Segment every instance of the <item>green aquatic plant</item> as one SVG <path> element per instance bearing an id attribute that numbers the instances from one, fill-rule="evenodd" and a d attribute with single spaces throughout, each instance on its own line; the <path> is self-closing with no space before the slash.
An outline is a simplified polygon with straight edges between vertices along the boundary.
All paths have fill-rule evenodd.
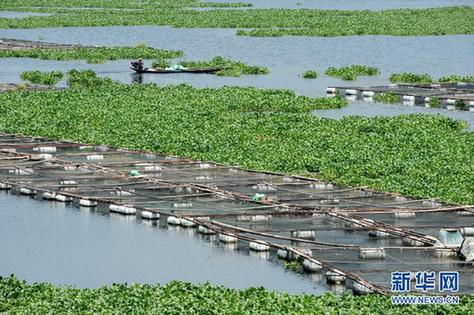
<path id="1" fill-rule="evenodd" d="M 188 85 L 165 86 L 161 87 L 154 84 L 122 84 L 99 78 L 91 78 L 90 88 L 79 87 L 72 89 L 32 92 L 13 92 L 0 94 L 0 131 L 47 137 L 51 139 L 66 139 L 87 143 L 99 143 L 197 159 L 219 162 L 230 165 L 239 165 L 248 169 L 273 171 L 310 176 L 342 185 L 364 186 L 383 191 L 474 205 L 474 174 L 471 169 L 474 162 L 474 133 L 467 130 L 465 123 L 444 117 L 417 114 L 374 118 L 351 116 L 336 120 L 318 117 L 310 114 L 312 110 L 341 107 L 347 104 L 342 98 L 310 98 L 285 90 L 263 90 L 249 87 L 195 88 Z"/>
<path id="2" fill-rule="evenodd" d="M 96 87 L 100 86 L 104 84 L 113 82 L 109 78 L 99 78 L 94 71 L 90 70 L 84 70 L 80 71 L 73 69 L 68 72 L 68 86 L 71 88 L 77 88 Z"/>
<path id="3" fill-rule="evenodd" d="M 303 73 L 302 77 L 306 79 L 313 79 L 317 78 L 318 75 L 316 71 L 314 70 L 308 70 Z"/>
<path id="4" fill-rule="evenodd" d="M 448 76 L 445 76 L 440 78 L 438 81 L 442 83 L 456 83 L 460 82 L 467 83 L 473 83 L 474 81 L 474 76 L 465 76 L 452 75 Z"/>
<path id="5" fill-rule="evenodd" d="M 397 83 L 429 83 L 433 82 L 433 80 L 431 76 L 427 74 L 423 74 L 409 73 L 403 72 L 405 73 L 399 73 L 391 74 L 390 78 L 390 82 Z"/>
<path id="6" fill-rule="evenodd" d="M 302 270 L 300 262 L 297 260 L 293 260 L 289 261 L 285 261 L 284 265 L 286 269 L 288 269 L 297 272 L 301 272 Z"/>
<path id="7" fill-rule="evenodd" d="M 459 99 L 455 101 L 455 108 L 459 110 L 465 110 L 467 107 L 464 101 L 460 99 Z"/>
<path id="8" fill-rule="evenodd" d="M 430 107 L 435 108 L 439 108 L 440 106 L 440 102 L 439 98 L 435 97 L 430 97 L 429 101 L 428 103 Z"/>
<path id="9" fill-rule="evenodd" d="M 22 80 L 28 81 L 35 84 L 39 84 L 48 85 L 52 86 L 57 84 L 63 77 L 63 73 L 60 71 L 45 72 L 39 71 L 25 71 L 27 72 L 22 72 L 20 76 Z"/>
<path id="10" fill-rule="evenodd" d="M 149 59 L 168 59 L 182 56 L 183 52 L 179 51 L 163 50 L 149 47 L 139 46 L 134 47 L 76 47 L 63 49 L 47 48 L 36 48 L 29 50 L 0 50 L 0 58 L 6 58 L 10 57 L 21 58 L 30 58 L 50 60 L 87 60 L 88 63 L 102 63 L 107 60 L 128 59 L 136 59 L 140 58 Z"/>
<path id="11" fill-rule="evenodd" d="M 333 67 L 329 67 L 325 72 L 325 74 L 331 77 L 335 77 L 340 78 L 344 80 L 356 80 L 358 76 L 364 75 L 371 76 L 377 75 L 380 73 L 379 68 L 362 65 L 352 65 L 350 66 L 346 66 L 338 68 Z"/>
<path id="12" fill-rule="evenodd" d="M 224 76 L 228 76 L 253 75 L 266 74 L 269 72 L 267 67 L 254 66 L 248 65 L 242 62 L 236 61 L 231 60 L 220 56 L 217 56 L 212 59 L 207 61 L 190 61 L 184 60 L 180 62 L 181 65 L 188 68 L 197 68 L 218 67 L 222 67 L 223 69 L 217 72 L 217 75 Z"/>
<path id="13" fill-rule="evenodd" d="M 400 101 L 400 95 L 398 95 L 392 92 L 384 92 L 374 96 L 373 99 L 375 102 L 386 103 L 399 103 Z"/>
<path id="14" fill-rule="evenodd" d="M 29 284 L 14 277 L 0 278 L 0 312 L 7 314 L 59 314 L 70 313 L 93 314 L 246 314 L 352 314 L 356 315 L 369 314 L 389 314 L 393 315 L 416 314 L 471 314 L 474 307 L 474 298 L 468 295 L 460 296 L 460 304 L 446 305 L 393 305 L 389 296 L 375 294 L 362 296 L 328 293 L 317 296 L 305 294 L 293 294 L 268 290 L 261 287 L 238 290 L 207 284 L 194 284 L 177 281 L 172 281 L 165 285 L 133 284 L 114 284 L 94 289 L 59 286 L 47 283 L 39 283 Z"/>

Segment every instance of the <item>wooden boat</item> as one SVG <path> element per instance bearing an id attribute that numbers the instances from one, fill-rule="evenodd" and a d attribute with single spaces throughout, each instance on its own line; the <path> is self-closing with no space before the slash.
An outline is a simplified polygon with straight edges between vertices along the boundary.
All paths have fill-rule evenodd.
<path id="1" fill-rule="evenodd" d="M 217 67 L 199 68 L 181 69 L 173 70 L 175 69 L 154 68 L 145 68 L 141 70 L 131 67 L 131 69 L 138 73 L 152 73 L 159 74 L 180 73 L 205 73 L 212 74 L 217 72 L 223 69 L 223 67 Z"/>

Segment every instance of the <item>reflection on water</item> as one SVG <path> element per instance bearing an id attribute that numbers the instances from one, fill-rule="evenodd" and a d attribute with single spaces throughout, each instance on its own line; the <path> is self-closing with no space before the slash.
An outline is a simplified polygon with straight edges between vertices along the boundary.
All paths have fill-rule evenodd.
<path id="1" fill-rule="evenodd" d="M 319 294 L 324 291 L 324 283 L 313 283 L 308 276 L 285 272 L 283 265 L 242 254 L 235 250 L 226 251 L 216 244 L 207 242 L 190 232 L 195 229 L 183 229 L 177 232 L 159 228 L 155 225 L 130 216 L 102 214 L 90 209 L 77 208 L 57 202 L 47 202 L 0 192 L 0 276 L 7 276 L 13 273 L 18 277 L 30 282 L 41 281 L 85 287 L 97 287 L 115 282 L 165 283 L 175 279 L 197 283 L 209 282 L 234 288 L 245 288 L 253 286 L 263 286 L 271 290 L 287 291 L 291 293 L 305 293 Z"/>

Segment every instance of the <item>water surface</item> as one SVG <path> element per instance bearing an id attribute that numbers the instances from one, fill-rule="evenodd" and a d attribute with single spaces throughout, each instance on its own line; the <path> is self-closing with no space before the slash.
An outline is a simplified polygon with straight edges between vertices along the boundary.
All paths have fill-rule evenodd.
<path id="1" fill-rule="evenodd" d="M 238 289 L 263 286 L 268 289 L 296 293 L 320 294 L 326 290 L 321 283 L 312 281 L 309 276 L 286 271 L 281 264 L 250 255 L 246 252 L 229 250 L 217 243 L 212 243 L 191 231 L 186 232 L 169 230 L 155 226 L 134 217 L 114 216 L 93 212 L 88 209 L 69 206 L 56 202 L 47 202 L 0 192 L 0 276 L 7 276 L 13 273 L 19 278 L 32 282 L 50 282 L 54 284 L 93 288 L 114 283 L 166 283 L 173 280 L 180 280 L 195 283 L 210 283 Z"/>

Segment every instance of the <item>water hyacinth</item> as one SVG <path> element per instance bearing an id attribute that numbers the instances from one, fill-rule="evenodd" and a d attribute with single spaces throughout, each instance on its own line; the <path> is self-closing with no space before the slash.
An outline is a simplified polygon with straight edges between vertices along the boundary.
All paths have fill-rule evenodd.
<path id="1" fill-rule="evenodd" d="M 22 80 L 28 81 L 35 84 L 40 84 L 52 86 L 57 84 L 63 77 L 63 73 L 59 71 L 46 72 L 38 71 L 25 71 L 27 72 L 22 72 L 20 76 Z"/>
<path id="2" fill-rule="evenodd" d="M 198 11 L 183 9 L 182 2 L 178 7 L 171 1 L 160 1 L 160 6 L 151 11 L 147 6 L 150 2 L 143 3 L 127 1 L 123 2 L 114 1 L 105 6 L 105 0 L 98 0 L 98 10 L 68 9 L 61 8 L 62 3 L 72 7 L 70 0 L 56 0 L 57 5 L 47 3 L 50 7 L 37 9 L 34 1 L 25 2 L 18 0 L 5 0 L 0 2 L 0 8 L 12 10 L 53 13 L 49 16 L 32 16 L 19 19 L 0 19 L 0 28 L 26 28 L 131 25 L 158 25 L 185 28 L 246 28 L 237 32 L 238 35 L 261 36 L 345 36 L 368 35 L 392 35 L 401 36 L 461 34 L 474 34 L 474 23 L 462 23 L 458 21 L 471 21 L 474 9 L 468 6 L 421 9 L 401 9 L 377 11 L 344 11 L 340 10 L 284 9 L 213 10 Z M 110 7 L 116 6 L 126 8 L 138 8 L 142 11 L 115 10 Z M 46 5 L 41 2 L 40 6 Z"/>
<path id="3" fill-rule="evenodd" d="M 386 103 L 399 103 L 400 101 L 400 96 L 392 92 L 384 92 L 374 96 L 373 99 L 375 102 Z"/>
<path id="4" fill-rule="evenodd" d="M 0 58 L 6 58 L 10 57 L 21 58 L 31 58 L 49 60 L 58 60 L 62 61 L 69 60 L 85 60 L 89 63 L 102 63 L 108 60 L 129 59 L 136 59 L 140 58 L 149 59 L 167 59 L 179 57 L 183 55 L 182 51 L 163 50 L 139 45 L 135 47 L 76 47 L 64 49 L 46 48 L 36 48 L 28 50 L 0 50 Z"/>
<path id="5" fill-rule="evenodd" d="M 217 56 L 212 59 L 207 61 L 191 61 L 185 60 L 178 62 L 183 66 L 189 68 L 197 68 L 220 67 L 224 68 L 216 73 L 219 76 L 233 76 L 237 77 L 241 75 L 248 75 L 252 74 L 256 75 L 261 74 L 265 74 L 269 73 L 269 69 L 265 67 L 248 65 L 242 62 L 236 61 L 231 60 L 220 56 Z"/>
<path id="6" fill-rule="evenodd" d="M 442 83 L 460 83 L 458 82 L 467 83 L 473 83 L 474 81 L 474 76 L 465 76 L 452 75 L 448 76 L 445 76 L 440 78 L 438 81 Z"/>
<path id="7" fill-rule="evenodd" d="M 297 95 L 292 91 L 231 87 L 197 89 L 185 84 L 161 87 L 153 84 L 139 85 L 124 85 L 95 77 L 93 87 L 39 92 L 13 92 L 0 94 L 0 128 L 2 132 L 42 136 L 53 139 L 67 139 L 88 143 L 99 143 L 203 160 L 210 160 L 257 170 L 267 170 L 313 176 L 338 184 L 371 187 L 379 190 L 469 204 L 474 204 L 474 175 L 471 168 L 474 163 L 474 133 L 467 131 L 465 123 L 440 116 L 416 115 L 405 115 L 393 117 L 346 117 L 340 120 L 324 119 L 308 114 L 312 109 L 345 107 L 346 103 L 341 97 L 316 99 Z"/>
<path id="8" fill-rule="evenodd" d="M 335 77 L 340 78 L 343 80 L 356 80 L 358 76 L 364 75 L 371 76 L 377 75 L 380 73 L 379 68 L 362 65 L 352 65 L 350 66 L 346 66 L 338 68 L 333 67 L 329 67 L 325 72 L 325 74 L 331 77 Z"/>
<path id="9" fill-rule="evenodd" d="M 314 70 L 308 70 L 303 73 L 302 77 L 306 79 L 316 79 L 318 75 L 316 71 Z"/>
<path id="10" fill-rule="evenodd" d="M 60 314 L 70 312 L 88 314 L 106 313 L 111 314 L 239 314 L 338 314 L 343 313 L 358 314 L 392 314 L 396 315 L 415 314 L 470 314 L 474 306 L 474 298 L 470 296 L 462 296 L 458 305 L 406 305 L 392 306 L 390 296 L 375 295 L 355 296 L 351 294 L 337 295 L 329 292 L 319 296 L 303 294 L 296 295 L 280 292 L 270 291 L 263 288 L 252 288 L 237 290 L 209 284 L 194 284 L 177 281 L 172 281 L 165 285 L 131 284 L 115 284 L 94 289 L 55 286 L 47 283 L 29 284 L 12 276 L 0 279 L 0 312 L 10 314 Z"/>
<path id="11" fill-rule="evenodd" d="M 427 74 L 423 74 L 409 73 L 403 72 L 405 73 L 401 73 L 391 74 L 390 78 L 390 82 L 399 83 L 429 83 L 433 82 L 433 80 L 431 76 Z"/>

